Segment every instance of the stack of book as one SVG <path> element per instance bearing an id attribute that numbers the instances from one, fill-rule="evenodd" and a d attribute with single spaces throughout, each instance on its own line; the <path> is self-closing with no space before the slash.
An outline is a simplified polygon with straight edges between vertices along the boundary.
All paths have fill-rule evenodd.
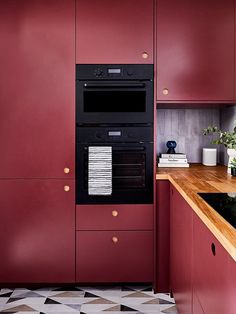
<path id="1" fill-rule="evenodd" d="M 161 156 L 159 159 L 158 167 L 189 167 L 189 163 L 188 163 L 186 154 L 177 153 L 175 154 L 161 154 Z"/>

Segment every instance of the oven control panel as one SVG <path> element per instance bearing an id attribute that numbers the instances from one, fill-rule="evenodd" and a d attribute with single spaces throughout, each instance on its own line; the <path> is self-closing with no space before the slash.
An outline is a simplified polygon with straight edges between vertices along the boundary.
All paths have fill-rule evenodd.
<path id="1" fill-rule="evenodd" d="M 76 80 L 102 80 L 104 79 L 109 80 L 113 79 L 120 80 L 118 79 L 127 80 L 137 79 L 146 80 L 153 80 L 153 72 L 154 72 L 152 64 L 113 64 L 107 65 L 109 64 L 76 64 Z"/>
<path id="2" fill-rule="evenodd" d="M 153 142 L 153 127 L 127 127 L 121 126 L 123 127 L 85 127 L 77 128 L 77 142 L 85 142 L 96 143 L 103 142 L 101 143 L 118 142 Z"/>

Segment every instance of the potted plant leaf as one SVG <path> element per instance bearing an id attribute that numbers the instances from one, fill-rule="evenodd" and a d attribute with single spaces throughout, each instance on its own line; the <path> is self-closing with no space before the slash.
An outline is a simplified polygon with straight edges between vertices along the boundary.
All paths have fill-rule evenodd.
<path id="1" fill-rule="evenodd" d="M 232 176 L 236 176 L 236 158 L 234 157 L 230 163 L 231 170 L 231 174 Z"/>
<path id="2" fill-rule="evenodd" d="M 232 162 L 233 158 L 236 158 L 236 125 L 234 128 L 232 132 L 227 131 L 223 131 L 217 127 L 215 126 L 208 126 L 207 128 L 203 129 L 203 134 L 206 135 L 212 135 L 214 134 L 219 136 L 210 143 L 215 144 L 220 144 L 224 145 L 227 149 L 227 153 L 229 157 L 228 165 L 228 169 L 227 172 L 230 173 L 231 173 L 231 160 Z"/>

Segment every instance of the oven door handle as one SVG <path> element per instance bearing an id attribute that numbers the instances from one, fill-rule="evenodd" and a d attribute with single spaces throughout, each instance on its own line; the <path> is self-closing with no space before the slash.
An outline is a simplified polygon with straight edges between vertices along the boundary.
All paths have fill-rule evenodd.
<path id="1" fill-rule="evenodd" d="M 98 88 L 102 89 L 111 88 L 144 88 L 146 86 L 145 83 L 126 83 L 128 84 L 123 83 L 119 84 L 120 83 L 111 83 L 107 84 L 101 83 L 102 84 L 94 83 L 84 83 L 84 88 Z"/>

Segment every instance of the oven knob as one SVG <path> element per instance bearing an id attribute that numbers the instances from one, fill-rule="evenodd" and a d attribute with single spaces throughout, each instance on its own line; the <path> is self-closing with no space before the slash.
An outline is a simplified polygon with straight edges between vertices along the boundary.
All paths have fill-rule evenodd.
<path id="1" fill-rule="evenodd" d="M 94 71 L 95 76 L 97 77 L 101 77 L 103 74 L 103 73 L 102 69 L 98 68 Z"/>
<path id="2" fill-rule="evenodd" d="M 130 76 L 132 76 L 134 74 L 133 70 L 129 69 L 127 71 L 127 75 Z"/>

